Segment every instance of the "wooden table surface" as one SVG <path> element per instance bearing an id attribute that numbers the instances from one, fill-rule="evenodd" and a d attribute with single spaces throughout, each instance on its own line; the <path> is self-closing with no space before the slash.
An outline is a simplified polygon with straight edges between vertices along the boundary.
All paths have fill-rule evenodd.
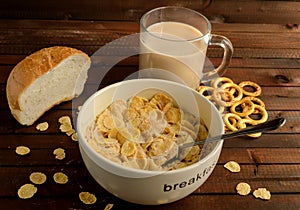
<path id="1" fill-rule="evenodd" d="M 209 2 L 205 1 L 172 0 L 156 1 L 121 1 L 113 0 L 102 2 L 96 0 L 82 1 L 44 1 L 30 0 L 18 2 L 11 0 L 0 3 L 0 164 L 0 209 L 102 209 L 109 203 L 114 204 L 113 209 L 276 209 L 300 209 L 300 38 L 300 1 L 232 1 L 226 0 Z M 59 131 L 58 117 L 72 114 L 72 101 L 54 107 L 45 114 L 32 127 L 20 126 L 10 113 L 6 98 L 6 81 L 10 72 L 18 62 L 31 53 L 44 47 L 59 45 L 74 47 L 83 50 L 91 56 L 102 46 L 118 38 L 139 32 L 138 20 L 145 11 L 161 5 L 180 5 L 200 11 L 211 20 L 213 33 L 224 35 L 232 41 L 234 48 L 233 58 L 225 75 L 237 83 L 244 80 L 251 80 L 262 86 L 261 99 L 265 102 L 270 119 L 280 116 L 287 118 L 285 126 L 275 131 L 269 132 L 254 140 L 244 137 L 227 140 L 224 144 L 217 166 L 205 184 L 186 198 L 170 204 L 158 206 L 144 206 L 128 203 L 113 196 L 97 185 L 86 169 L 79 153 L 78 144 Z M 100 88 L 121 80 L 138 69 L 138 56 L 132 56 L 116 64 L 102 82 Z M 29 181 L 29 174 L 37 171 L 45 173 L 47 177 L 46 183 L 38 187 L 38 192 L 30 199 L 20 199 L 17 195 L 18 188 Z M 242 181 L 249 183 L 253 190 L 263 186 L 270 191 L 272 196 L 269 201 L 255 199 L 253 195 L 241 196 L 236 193 L 235 186 Z M 94 205 L 83 204 L 79 199 L 78 194 L 84 190 L 95 194 L 98 199 Z M 218 48 L 209 48 L 208 56 L 215 66 L 220 62 L 223 51 Z M 228 160 L 234 160 L 241 164 L 241 173 L 231 173 L 222 167 Z M 64 185 L 55 184 L 52 178 L 53 174 L 60 171 L 68 175 L 70 181 Z M 24 156 L 16 155 L 15 148 L 21 145 L 29 146 L 31 154 Z M 66 150 L 66 158 L 62 160 L 54 159 L 53 150 L 60 147 Z M 46 132 L 40 132 L 35 129 L 37 123 L 48 121 L 50 127 Z M 98 82 L 90 77 L 86 86 L 94 85 Z"/>

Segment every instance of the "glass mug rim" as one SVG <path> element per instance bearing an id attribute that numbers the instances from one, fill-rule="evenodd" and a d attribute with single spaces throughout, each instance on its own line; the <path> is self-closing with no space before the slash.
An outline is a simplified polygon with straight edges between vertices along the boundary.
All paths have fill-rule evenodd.
<path id="1" fill-rule="evenodd" d="M 151 35 L 155 38 L 157 38 L 163 40 L 174 42 L 195 42 L 203 39 L 207 36 L 211 34 L 211 24 L 209 20 L 202 14 L 196 11 L 185 7 L 175 6 L 165 6 L 161 7 L 155 8 L 147 12 L 141 17 L 140 22 L 140 26 L 143 30 L 143 33 L 147 33 Z M 191 39 L 185 39 L 187 40 L 181 39 L 183 40 L 174 39 L 170 39 L 162 37 L 156 35 L 156 33 L 150 32 L 144 24 L 145 20 L 146 17 L 150 15 L 150 14 L 159 10 L 166 10 L 164 9 L 182 10 L 193 13 L 200 17 L 201 18 L 205 21 L 207 25 L 207 29 L 206 33 L 204 33 L 197 28 L 196 29 L 203 33 L 201 36 Z M 182 21 L 178 21 L 179 23 L 183 23 Z"/>

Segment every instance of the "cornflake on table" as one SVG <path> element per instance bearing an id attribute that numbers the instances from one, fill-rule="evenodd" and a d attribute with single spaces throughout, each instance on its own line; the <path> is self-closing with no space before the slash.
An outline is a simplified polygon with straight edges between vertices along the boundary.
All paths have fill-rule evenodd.
<path id="1" fill-rule="evenodd" d="M 42 122 L 44 123 L 39 123 L 36 127 L 37 130 L 42 131 L 46 131 L 49 127 L 49 126 L 48 122 Z"/>
<path id="2" fill-rule="evenodd" d="M 66 184 L 68 181 L 68 176 L 65 174 L 61 172 L 58 172 L 54 174 L 53 178 L 56 183 L 61 184 Z"/>
<path id="3" fill-rule="evenodd" d="M 15 152 L 19 155 L 25 155 L 30 153 L 30 149 L 28 147 L 24 146 L 20 146 L 16 147 L 16 148 Z"/>
<path id="4" fill-rule="evenodd" d="M 30 178 L 29 176 L 31 182 L 35 184 L 41 184 L 45 183 L 47 178 L 45 174 L 40 172 L 33 172 L 32 174 L 31 172 Z"/>
<path id="5" fill-rule="evenodd" d="M 235 173 L 240 172 L 240 166 L 237 162 L 233 161 L 231 161 L 227 162 L 224 166 L 224 168 L 228 169 L 230 172 L 234 172 Z"/>
<path id="6" fill-rule="evenodd" d="M 26 199 L 33 197 L 33 195 L 37 192 L 37 188 L 32 184 L 25 184 L 18 189 L 18 194 L 19 198 Z"/>
<path id="7" fill-rule="evenodd" d="M 94 194 L 87 192 L 81 192 L 80 194 L 79 192 L 79 197 L 81 201 L 85 204 L 94 204 L 97 200 L 96 196 Z"/>

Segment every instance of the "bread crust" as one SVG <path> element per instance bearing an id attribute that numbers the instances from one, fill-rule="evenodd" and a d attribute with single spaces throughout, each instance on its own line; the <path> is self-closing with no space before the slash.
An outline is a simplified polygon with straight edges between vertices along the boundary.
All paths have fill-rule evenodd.
<path id="1" fill-rule="evenodd" d="M 73 48 L 61 46 L 53 46 L 55 47 L 44 48 L 31 54 L 18 63 L 13 69 L 10 74 L 7 81 L 6 92 L 8 103 L 11 110 L 20 110 L 19 99 L 23 92 L 38 78 L 50 71 L 64 60 L 70 56 L 75 55 L 81 55 L 87 57 L 87 59 L 90 59 L 88 55 L 81 51 Z"/>

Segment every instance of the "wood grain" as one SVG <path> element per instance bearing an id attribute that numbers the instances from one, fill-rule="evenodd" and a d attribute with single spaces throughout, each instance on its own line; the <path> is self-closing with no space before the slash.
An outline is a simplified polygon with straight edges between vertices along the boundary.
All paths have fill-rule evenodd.
<path id="1" fill-rule="evenodd" d="M 300 129 L 300 38 L 299 15 L 300 1 L 268 1 L 257 0 L 235 1 L 224 0 L 212 1 L 205 0 L 197 1 L 184 0 L 142 1 L 131 0 L 125 2 L 118 0 L 105 1 L 91 0 L 42 1 L 32 0 L 23 1 L 5 0 L 0 3 L 0 175 L 0 209 L 96 209 L 103 209 L 107 203 L 114 203 L 113 209 L 198 209 L 228 209 L 232 210 L 244 208 L 251 209 L 296 210 L 300 209 L 300 143 L 299 139 Z M 136 50 L 138 39 L 121 39 L 139 32 L 139 19 L 144 12 L 161 5 L 177 5 L 195 9 L 208 17 L 212 24 L 212 33 L 227 36 L 234 46 L 234 53 L 229 67 L 225 75 L 237 83 L 248 80 L 258 83 L 262 88 L 261 99 L 265 102 L 270 119 L 277 117 L 284 117 L 288 120 L 282 128 L 264 134 L 258 139 L 243 137 L 225 140 L 220 157 L 213 173 L 205 183 L 189 196 L 179 201 L 167 205 L 153 206 L 144 206 L 128 203 L 117 198 L 98 185 L 86 169 L 80 155 L 77 143 L 59 131 L 58 118 L 64 115 L 72 116 L 75 123 L 77 109 L 91 93 L 108 85 L 125 79 L 129 76 L 134 77 L 138 67 L 138 55 L 128 56 L 129 52 Z M 73 47 L 83 50 L 91 56 L 93 63 L 85 89 L 81 97 L 58 105 L 47 112 L 32 126 L 22 126 L 12 117 L 7 103 L 5 89 L 8 76 L 14 66 L 32 52 L 52 45 L 61 45 Z M 38 192 L 33 198 L 25 200 L 18 198 L 17 191 L 20 186 L 30 182 L 29 174 L 36 171 L 41 171 L 47 175 L 46 183 L 38 186 Z M 238 196 L 235 189 L 236 184 L 243 181 L 249 183 L 253 190 L 264 186 L 273 194 L 270 201 L 255 199 L 253 195 Z M 209 47 L 205 64 L 205 71 L 212 69 L 220 64 L 224 51 L 218 47 Z M 96 204 L 87 206 L 80 201 L 78 195 L 82 191 L 89 191 L 98 197 Z M 52 175 L 59 171 L 66 173 L 69 177 L 69 181 L 65 186 L 54 183 Z M 231 159 L 240 163 L 241 173 L 231 173 L 222 166 Z M 28 146 L 31 150 L 30 155 L 20 156 L 15 153 L 15 148 L 20 145 Z M 53 150 L 60 147 L 66 150 L 66 159 L 57 161 L 53 154 Z M 46 121 L 51 125 L 46 132 L 37 131 L 35 127 L 37 123 Z M 121 40 L 111 49 L 99 52 L 105 46 L 115 40 Z"/>

